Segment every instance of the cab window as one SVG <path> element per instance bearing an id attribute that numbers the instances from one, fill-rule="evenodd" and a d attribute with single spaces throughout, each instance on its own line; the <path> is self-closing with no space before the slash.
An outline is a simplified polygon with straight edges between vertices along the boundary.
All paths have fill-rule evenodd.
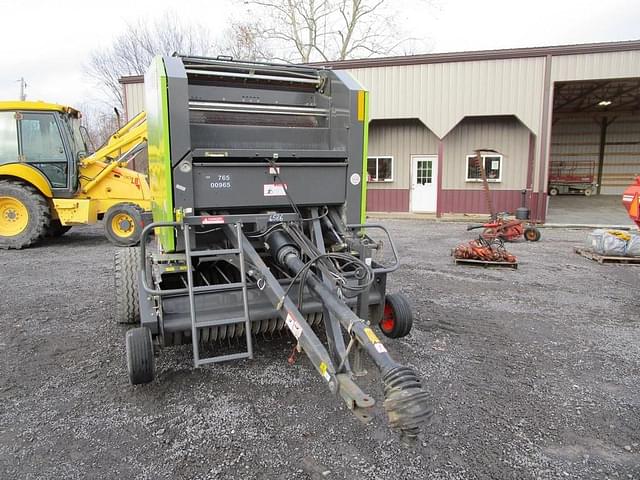
<path id="1" fill-rule="evenodd" d="M 17 124 L 14 112 L 0 112 L 0 164 L 16 162 L 19 160 L 17 128 Z"/>
<path id="2" fill-rule="evenodd" d="M 68 166 L 61 134 L 53 114 L 47 113 L 28 113 L 24 112 L 20 121 L 20 129 L 22 149 L 22 154 L 25 162 L 30 164 L 42 171 L 49 180 L 53 188 L 63 188 L 67 187 Z"/>

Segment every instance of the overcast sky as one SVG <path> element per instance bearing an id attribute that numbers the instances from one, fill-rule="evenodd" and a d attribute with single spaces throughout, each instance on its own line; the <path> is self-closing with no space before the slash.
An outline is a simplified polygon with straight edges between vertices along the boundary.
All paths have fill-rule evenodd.
<path id="1" fill-rule="evenodd" d="M 92 102 L 98 97 L 95 84 L 82 71 L 91 51 L 109 46 L 111 40 L 125 29 L 127 23 L 133 23 L 140 18 L 155 19 L 168 11 L 177 12 L 184 22 L 199 22 L 213 31 L 222 30 L 232 16 L 239 19 L 243 14 L 242 7 L 234 10 L 231 0 L 112 0 L 101 2 L 87 1 L 0 0 L 2 24 L 0 31 L 0 99 L 16 99 L 19 93 L 19 78 L 24 77 L 28 85 L 27 91 L 28 99 L 39 99 L 78 106 Z M 399 19 L 411 36 L 422 38 L 425 52 L 442 52 L 599 42 L 640 39 L 640 2 L 636 0 L 583 1 L 573 0 L 434 0 L 435 7 L 415 8 L 416 1 L 388 0 L 409 6 Z"/>

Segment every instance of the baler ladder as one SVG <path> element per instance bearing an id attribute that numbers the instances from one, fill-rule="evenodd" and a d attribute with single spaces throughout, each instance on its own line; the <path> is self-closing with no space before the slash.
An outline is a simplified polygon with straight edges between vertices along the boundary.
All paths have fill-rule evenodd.
<path id="1" fill-rule="evenodd" d="M 236 238 L 231 242 L 239 246 L 236 248 L 229 249 L 201 250 L 192 250 L 190 240 L 191 225 L 185 223 L 184 230 L 185 251 L 186 255 L 188 290 L 194 363 L 195 368 L 203 365 L 247 358 L 253 359 L 253 350 L 249 312 L 244 253 L 242 246 L 243 239 L 242 224 L 238 222 L 234 224 Z M 199 329 L 239 323 L 244 323 L 247 348 L 247 351 L 236 353 L 203 358 L 200 357 L 199 342 Z M 228 319 L 198 320 L 196 308 L 195 295 L 201 293 L 232 290 L 242 288 L 243 308 L 244 316 Z M 231 256 L 238 256 L 240 275 L 240 281 L 233 283 L 199 286 L 194 285 L 192 258 L 202 257 L 213 258 L 227 258 Z"/>

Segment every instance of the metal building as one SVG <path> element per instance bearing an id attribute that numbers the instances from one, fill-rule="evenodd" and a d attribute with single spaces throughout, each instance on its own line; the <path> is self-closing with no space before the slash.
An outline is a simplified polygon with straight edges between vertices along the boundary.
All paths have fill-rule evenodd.
<path id="1" fill-rule="evenodd" d="M 368 211 L 373 212 L 427 212 L 442 216 L 449 214 L 487 212 L 478 171 L 471 157 L 475 149 L 491 149 L 499 153 L 487 154 L 483 159 L 496 207 L 499 211 L 512 211 L 520 205 L 523 189 L 534 220 L 545 221 L 550 169 L 562 167 L 569 174 L 591 169 L 594 179 L 594 194 L 619 195 L 640 170 L 640 41 L 582 45 L 420 55 L 344 61 L 325 64 L 332 68 L 349 70 L 370 93 Z M 136 113 L 143 108 L 141 77 L 122 78 L 128 116 Z"/>

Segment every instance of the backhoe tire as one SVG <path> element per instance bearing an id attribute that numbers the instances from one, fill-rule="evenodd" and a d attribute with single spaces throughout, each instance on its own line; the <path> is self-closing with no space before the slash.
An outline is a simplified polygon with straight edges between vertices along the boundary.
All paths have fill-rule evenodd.
<path id="1" fill-rule="evenodd" d="M 45 236 L 55 238 L 62 236 L 73 227 L 69 225 L 62 225 L 59 219 L 52 219 L 49 228 L 48 228 Z"/>
<path id="2" fill-rule="evenodd" d="M 117 249 L 114 256 L 116 316 L 119 323 L 128 324 L 137 324 L 140 320 L 138 290 L 138 273 L 140 270 L 140 248 L 135 247 Z"/>
<path id="3" fill-rule="evenodd" d="M 120 203 L 111 207 L 105 214 L 103 219 L 105 235 L 110 242 L 119 246 L 133 246 L 139 244 L 141 233 L 143 228 L 142 209 L 136 205 L 131 203 Z"/>
<path id="4" fill-rule="evenodd" d="M 48 201 L 33 187 L 24 183 L 12 180 L 0 180 L 0 249 L 20 249 L 30 246 L 45 236 L 51 220 L 51 213 Z"/>
<path id="5" fill-rule="evenodd" d="M 396 294 L 386 294 L 383 317 L 380 321 L 379 326 L 383 334 L 388 337 L 394 339 L 403 337 L 409 334 L 411 330 L 413 322 L 413 316 L 411 307 L 408 301 L 404 295 L 396 293 Z"/>
<path id="6" fill-rule="evenodd" d="M 127 364 L 129 379 L 132 385 L 144 384 L 153 381 L 155 365 L 152 336 L 149 328 L 145 327 L 139 327 L 127 331 L 125 339 Z"/>

